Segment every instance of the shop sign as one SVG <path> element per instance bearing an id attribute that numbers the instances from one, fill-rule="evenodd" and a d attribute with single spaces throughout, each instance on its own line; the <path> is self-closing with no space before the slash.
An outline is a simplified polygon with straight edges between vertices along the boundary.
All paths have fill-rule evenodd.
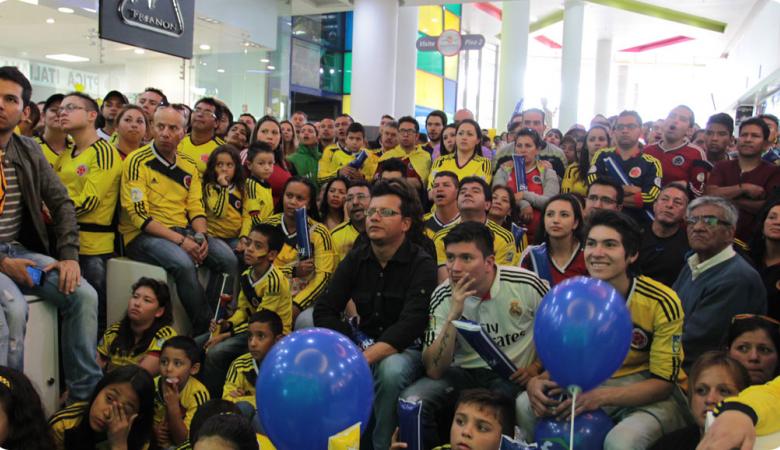
<path id="1" fill-rule="evenodd" d="M 442 34 L 436 37 L 432 36 L 427 36 L 421 37 L 416 41 L 416 46 L 419 51 L 438 51 L 445 56 L 454 56 L 460 51 L 481 49 L 485 43 L 485 39 L 483 35 L 462 35 L 454 30 L 445 30 Z"/>
<path id="2" fill-rule="evenodd" d="M 106 39 L 189 59 L 192 59 L 194 16 L 194 0 L 100 0 L 99 37 Z"/>
<path id="3" fill-rule="evenodd" d="M 81 91 L 86 93 L 97 94 L 101 91 L 100 86 L 100 75 L 96 73 L 71 69 L 64 67 L 50 65 L 33 62 L 30 63 L 29 78 L 32 85 L 37 86 L 49 87 L 63 92 L 76 90 Z"/>

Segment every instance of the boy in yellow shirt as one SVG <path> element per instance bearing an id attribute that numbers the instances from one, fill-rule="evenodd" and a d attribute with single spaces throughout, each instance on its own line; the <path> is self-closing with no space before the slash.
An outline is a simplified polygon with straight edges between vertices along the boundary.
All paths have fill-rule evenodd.
<path id="1" fill-rule="evenodd" d="M 256 432 L 263 433 L 262 427 L 256 414 L 256 403 L 255 388 L 260 368 L 264 358 L 275 344 L 284 336 L 280 317 L 271 310 L 260 310 L 250 317 L 248 323 L 248 352 L 235 359 L 229 368 L 223 391 L 222 398 L 236 403 L 244 416 L 252 422 Z"/>

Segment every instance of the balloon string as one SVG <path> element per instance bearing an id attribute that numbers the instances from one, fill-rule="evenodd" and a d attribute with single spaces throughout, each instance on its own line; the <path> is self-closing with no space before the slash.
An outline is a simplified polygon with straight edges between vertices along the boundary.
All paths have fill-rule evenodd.
<path id="1" fill-rule="evenodd" d="M 572 401 L 570 419 L 570 441 L 569 450 L 574 450 L 574 431 L 575 413 L 575 409 L 577 394 L 577 390 L 572 390 L 571 392 L 573 396 Z"/>

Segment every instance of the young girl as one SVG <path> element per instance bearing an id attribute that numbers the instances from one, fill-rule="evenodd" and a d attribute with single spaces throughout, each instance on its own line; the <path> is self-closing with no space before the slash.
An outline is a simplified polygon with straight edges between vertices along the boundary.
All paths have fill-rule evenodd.
<path id="1" fill-rule="evenodd" d="M 93 450 L 97 448 L 115 450 L 140 450 L 148 448 L 151 437 L 154 401 L 154 386 L 152 376 L 145 370 L 135 365 L 122 367 L 105 375 L 97 385 L 89 401 L 75 403 L 53 415 L 49 422 L 53 433 L 55 448 L 59 450 Z"/>
<path id="2" fill-rule="evenodd" d="M 54 447 L 51 431 L 45 419 L 45 415 L 40 398 L 34 387 L 24 374 L 10 368 L 0 366 L 0 447 L 11 449 L 38 450 L 48 450 Z"/>
<path id="3" fill-rule="evenodd" d="M 316 200 L 316 187 L 310 179 L 292 176 L 284 186 L 282 200 L 277 207 L 277 212 L 263 222 L 280 227 L 285 236 L 285 244 L 273 263 L 280 267 L 285 275 L 291 279 L 291 289 L 293 297 L 293 322 L 299 314 L 312 305 L 314 301 L 326 287 L 327 281 L 336 268 L 338 258 L 332 243 L 330 232 L 320 221 Z M 301 259 L 297 250 L 296 209 L 306 207 L 311 246 L 311 258 Z M 311 321 L 310 311 L 306 320 Z"/>
<path id="4" fill-rule="evenodd" d="M 589 172 L 595 155 L 598 150 L 611 146 L 611 140 L 608 129 L 600 125 L 594 125 L 587 133 L 584 138 L 585 146 L 579 153 L 579 160 L 576 164 L 572 164 L 567 168 L 562 181 L 562 192 L 573 193 L 583 196 L 587 196 L 587 177 Z"/>
<path id="5" fill-rule="evenodd" d="M 581 231 L 583 227 L 583 217 L 579 201 L 571 194 L 561 194 L 551 198 L 542 211 L 543 226 L 538 231 L 538 235 L 535 240 L 541 244 L 528 247 L 521 258 L 521 266 L 534 272 L 549 283 L 551 287 L 568 278 L 580 275 L 584 276 L 588 275 L 584 260 Z"/>
<path id="6" fill-rule="evenodd" d="M 455 150 L 455 136 L 457 128 L 455 122 L 450 124 L 446 125 L 442 132 L 442 136 L 441 143 L 435 147 L 431 157 L 434 162 L 441 156 L 452 154 Z"/>
<path id="7" fill-rule="evenodd" d="M 236 248 L 242 225 L 242 212 L 245 177 L 241 167 L 239 152 L 237 148 L 229 144 L 223 144 L 216 148 L 209 157 L 203 179 L 203 195 L 206 206 L 208 230 L 209 235 L 219 238 L 227 242 L 231 248 Z"/>
<path id="8" fill-rule="evenodd" d="M 329 181 L 323 190 L 323 197 L 320 206 L 320 211 L 323 219 L 323 223 L 329 230 L 333 230 L 335 227 L 344 222 L 345 218 L 345 212 L 344 208 L 347 189 L 349 184 L 347 179 L 340 176 Z"/>
<path id="9" fill-rule="evenodd" d="M 132 295 L 129 300 L 127 312 L 124 318 L 107 329 L 98 348 L 98 363 L 105 372 L 109 372 L 120 367 L 135 364 L 145 369 L 152 375 L 156 376 L 159 372 L 159 355 L 163 342 L 177 333 L 171 326 L 173 319 L 172 307 L 169 291 L 165 282 L 143 277 L 132 286 Z"/>
<path id="10" fill-rule="evenodd" d="M 289 120 L 285 120 L 280 123 L 282 134 L 281 144 L 283 152 L 282 153 L 285 158 L 295 152 L 297 148 L 297 144 L 298 140 L 293 125 Z"/>
<path id="11" fill-rule="evenodd" d="M 123 161 L 129 154 L 143 146 L 143 139 L 146 134 L 148 123 L 143 111 L 138 105 L 126 105 L 118 114 L 116 118 L 117 127 L 115 136 L 116 140 L 113 143 L 119 153 Z"/>
<path id="12" fill-rule="evenodd" d="M 258 438 L 255 433 L 250 422 L 245 418 L 239 415 L 231 414 L 221 414 L 212 417 L 205 421 L 198 433 L 193 440 L 193 450 L 255 450 L 259 449 Z"/>

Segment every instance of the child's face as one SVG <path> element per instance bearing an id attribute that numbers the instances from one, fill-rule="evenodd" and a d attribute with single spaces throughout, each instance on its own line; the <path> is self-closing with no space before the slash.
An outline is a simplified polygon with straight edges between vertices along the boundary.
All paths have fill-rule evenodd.
<path id="1" fill-rule="evenodd" d="M 228 182 L 234 178 L 236 169 L 235 164 L 232 158 L 229 154 L 225 153 L 221 153 L 217 155 L 215 168 L 217 176 L 218 177 L 225 175 Z"/>
<path id="2" fill-rule="evenodd" d="M 493 409 L 479 405 L 469 404 L 459 404 L 451 427 L 450 440 L 453 449 L 464 450 L 498 450 L 501 442 L 502 427 Z"/>
<path id="3" fill-rule="evenodd" d="M 345 142 L 346 146 L 349 151 L 354 153 L 359 151 L 363 144 L 363 134 L 359 132 L 348 132 Z"/>
<path id="4" fill-rule="evenodd" d="M 268 238 L 264 235 L 256 231 L 253 231 L 249 233 L 247 245 L 244 252 L 244 262 L 249 266 L 254 266 L 268 260 L 269 258 Z M 274 260 L 270 257 L 270 261 Z"/>
<path id="5" fill-rule="evenodd" d="M 179 389 L 183 388 L 190 376 L 197 374 L 199 367 L 199 363 L 193 364 L 184 350 L 171 347 L 166 347 L 162 352 L 160 358 L 160 373 L 163 378 L 178 383 Z"/>
<path id="6" fill-rule="evenodd" d="M 89 413 L 89 424 L 91 429 L 96 432 L 101 432 L 106 431 L 108 422 L 111 418 L 114 403 L 119 407 L 123 408 L 127 418 L 129 418 L 138 413 L 140 406 L 140 400 L 129 382 L 124 383 L 110 384 L 100 391 L 91 405 Z"/>
<path id="7" fill-rule="evenodd" d="M 260 322 L 251 322 L 248 327 L 249 334 L 248 341 L 248 349 L 253 358 L 258 361 L 262 361 L 265 356 L 270 350 L 277 340 L 277 336 L 274 335 L 269 324 Z"/>
<path id="8" fill-rule="evenodd" d="M 153 290 L 147 286 L 139 286 L 133 293 L 128 302 L 128 307 L 127 314 L 131 322 L 141 324 L 150 323 L 164 314 L 165 309 L 161 307 Z"/>
<path id="9" fill-rule="evenodd" d="M 273 153 L 265 152 L 261 152 L 256 154 L 249 167 L 252 175 L 261 180 L 267 180 L 271 175 L 273 171 L 274 161 L 274 157 Z"/>

